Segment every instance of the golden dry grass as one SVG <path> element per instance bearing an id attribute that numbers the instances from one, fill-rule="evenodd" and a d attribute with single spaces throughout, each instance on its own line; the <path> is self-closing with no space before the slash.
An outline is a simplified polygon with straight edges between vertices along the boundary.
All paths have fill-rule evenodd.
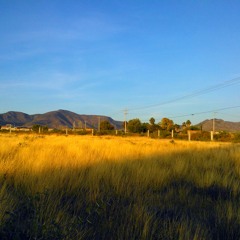
<path id="1" fill-rule="evenodd" d="M 15 237 L 20 233 L 28 237 L 56 236 L 60 239 L 72 239 L 76 237 L 85 239 L 96 236 L 100 239 L 108 238 L 113 239 L 129 239 L 138 237 L 142 239 L 163 239 L 171 235 L 170 239 L 207 239 L 218 235 L 212 232 L 202 221 L 208 221 L 207 216 L 202 216 L 201 212 L 193 210 L 189 216 L 184 212 L 199 205 L 205 215 L 213 203 L 214 212 L 209 215 L 218 215 L 218 221 L 228 225 L 233 219 L 240 222 L 238 203 L 240 191 L 240 169 L 239 165 L 240 155 L 239 145 L 227 143 L 177 141 L 161 140 L 139 137 L 120 137 L 68 136 L 11 135 L 3 134 L 0 138 L 0 179 L 1 187 L 0 191 L 1 211 L 0 215 L 2 238 L 7 236 L 12 230 L 6 227 L 16 223 L 22 215 L 31 220 L 30 233 L 26 230 L 30 226 L 24 225 L 15 232 Z M 73 225 L 75 230 L 67 230 L 66 225 Z M 223 191 L 228 201 L 220 199 Z M 173 213 L 164 213 L 169 207 Z M 28 209 L 25 214 L 21 203 Z M 28 214 L 28 210 L 34 212 L 34 216 Z M 158 224 L 162 224 L 160 235 Z M 62 229 L 53 227 L 51 222 Z M 119 211 L 123 212 L 123 216 L 119 216 Z M 123 219 L 127 217 L 129 224 Z M 178 208 L 185 209 L 182 213 Z M 192 218 L 198 216 L 198 221 Z M 108 227 L 102 225 L 105 221 Z M 193 203 L 187 204 L 188 200 Z M 123 233 L 123 229 L 128 229 Z M 22 203 L 21 198 L 25 199 Z"/>

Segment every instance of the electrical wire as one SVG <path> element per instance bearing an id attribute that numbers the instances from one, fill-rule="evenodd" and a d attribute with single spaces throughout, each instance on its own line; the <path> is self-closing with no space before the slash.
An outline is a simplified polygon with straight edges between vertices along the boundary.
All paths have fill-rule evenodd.
<path id="1" fill-rule="evenodd" d="M 130 111 L 134 111 L 137 110 L 150 108 L 157 107 L 163 105 L 169 104 L 177 101 L 186 99 L 194 97 L 205 94 L 211 92 L 227 87 L 237 84 L 240 82 L 240 77 L 239 77 L 232 79 L 216 85 L 200 90 L 198 90 L 192 93 L 166 101 L 156 104 L 149 105 L 141 107 L 131 108 L 127 109 Z"/>
<path id="2" fill-rule="evenodd" d="M 133 108 L 127 108 L 129 115 L 132 112 L 137 110 L 148 109 L 160 106 L 165 105 L 176 102 L 182 100 L 191 98 L 205 94 L 224 88 L 235 85 L 239 83 L 240 83 L 240 77 L 238 77 L 233 79 L 225 81 L 216 85 L 211 86 L 200 90 L 197 90 L 189 94 L 179 97 L 169 100 L 159 103 L 145 106 Z M 212 112 L 213 111 L 209 111 L 205 112 L 192 114 L 188 114 L 179 116 L 171 117 L 173 118 L 182 117 L 200 114 Z M 124 110 L 120 110 L 113 113 L 110 115 L 118 115 L 123 113 L 126 109 Z"/>
<path id="3" fill-rule="evenodd" d="M 174 116 L 168 116 L 168 118 L 174 119 L 176 118 L 187 117 L 191 116 L 204 114 L 209 113 L 213 113 L 226 110 L 230 109 L 239 108 L 240 108 L 240 105 L 236 106 L 233 106 L 221 108 L 216 109 L 212 110 L 205 111 L 192 113 L 190 114 L 186 114 Z M 146 120 L 141 120 L 144 122 L 149 121 L 145 119 Z"/>
<path id="4" fill-rule="evenodd" d="M 221 108 L 207 111 L 200 112 L 189 114 L 176 116 L 170 117 L 172 118 L 176 118 L 190 116 L 199 115 L 203 114 L 216 112 L 223 111 L 229 109 L 239 108 L 240 106 L 239 104 L 238 106 L 234 106 Z"/>

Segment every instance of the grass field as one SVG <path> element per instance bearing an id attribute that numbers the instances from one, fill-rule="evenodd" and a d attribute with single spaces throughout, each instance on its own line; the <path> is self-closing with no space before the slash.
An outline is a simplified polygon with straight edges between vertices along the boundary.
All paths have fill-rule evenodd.
<path id="1" fill-rule="evenodd" d="M 132 137 L 52 136 L 1 134 L 0 139 L 0 239 L 141 239 L 240 239 L 240 145 L 227 143 L 174 141 Z"/>

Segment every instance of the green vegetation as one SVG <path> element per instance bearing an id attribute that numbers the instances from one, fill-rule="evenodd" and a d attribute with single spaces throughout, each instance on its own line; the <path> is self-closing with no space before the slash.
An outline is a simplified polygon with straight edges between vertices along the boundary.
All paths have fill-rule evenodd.
<path id="1" fill-rule="evenodd" d="M 141 121 L 137 118 L 135 119 L 130 120 L 127 124 L 128 131 L 134 133 L 141 133 L 142 131 L 143 130 Z"/>
<path id="2" fill-rule="evenodd" d="M 47 126 L 43 126 L 38 124 L 36 124 L 32 126 L 32 130 L 35 132 L 48 132 L 48 127 Z"/>
<path id="3" fill-rule="evenodd" d="M 101 121 L 100 125 L 100 129 L 101 131 L 104 130 L 102 131 L 109 130 L 114 130 L 114 127 L 109 121 L 105 120 L 106 121 Z"/>

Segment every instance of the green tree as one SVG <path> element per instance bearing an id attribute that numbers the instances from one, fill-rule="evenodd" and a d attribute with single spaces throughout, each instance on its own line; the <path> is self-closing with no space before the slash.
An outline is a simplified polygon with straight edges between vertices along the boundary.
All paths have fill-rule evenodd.
<path id="1" fill-rule="evenodd" d="M 163 130 L 172 131 L 170 130 L 174 129 L 174 122 L 171 120 L 167 118 L 162 118 L 161 122 L 159 124 Z"/>
<path id="2" fill-rule="evenodd" d="M 114 127 L 109 121 L 105 120 L 103 121 L 101 121 L 100 126 L 100 130 L 114 130 Z"/>
<path id="3" fill-rule="evenodd" d="M 151 125 L 155 125 L 155 120 L 152 116 L 149 120 L 149 121 Z"/>
<path id="4" fill-rule="evenodd" d="M 147 123 L 142 123 L 141 130 L 141 132 L 146 133 L 149 128 L 149 124 Z"/>
<path id="5" fill-rule="evenodd" d="M 143 128 L 142 129 L 142 124 L 140 120 L 137 118 L 135 119 L 129 120 L 127 127 L 129 132 L 136 133 L 141 133 Z"/>
<path id="6" fill-rule="evenodd" d="M 189 120 L 186 121 L 186 126 L 189 127 L 191 126 L 191 121 Z"/>
<path id="7" fill-rule="evenodd" d="M 174 124 L 174 129 L 177 133 L 180 129 L 180 125 L 176 124 Z"/>
<path id="8" fill-rule="evenodd" d="M 32 130 L 35 132 L 39 132 L 40 129 L 40 132 L 48 132 L 48 127 L 47 126 L 43 126 L 38 124 L 36 124 L 32 126 Z"/>
<path id="9" fill-rule="evenodd" d="M 149 120 L 150 125 L 149 123 L 148 128 L 151 133 L 152 132 L 156 131 L 158 129 L 158 125 L 155 124 L 155 120 L 152 116 Z"/>

